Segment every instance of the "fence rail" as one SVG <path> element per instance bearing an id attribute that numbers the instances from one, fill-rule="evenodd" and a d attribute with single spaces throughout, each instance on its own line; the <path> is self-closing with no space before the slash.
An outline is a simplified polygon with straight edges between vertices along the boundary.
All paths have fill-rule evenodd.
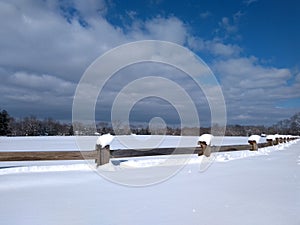
<path id="1" fill-rule="evenodd" d="M 213 152 L 225 152 L 229 151 L 252 150 L 256 150 L 259 148 L 275 145 L 297 139 L 295 138 L 285 140 L 281 140 L 269 141 L 265 143 L 253 143 L 249 141 L 249 145 L 241 145 L 219 146 L 207 146 L 202 143 L 197 143 L 201 146 L 190 147 L 172 148 L 139 149 L 122 149 L 110 150 L 110 146 L 105 146 L 104 148 L 100 145 L 96 145 L 95 150 L 81 151 L 34 151 L 30 152 L 26 151 L 22 152 L 21 151 L 15 152 L 0 152 L 0 161 L 37 161 L 60 160 L 94 160 L 98 167 L 99 166 L 108 163 L 111 158 L 137 157 L 146 156 L 164 155 L 179 154 L 194 154 L 203 155 L 209 156 Z"/>
<path id="2" fill-rule="evenodd" d="M 95 159 L 96 157 L 96 153 L 98 153 L 95 150 L 91 151 L 87 151 L 83 152 L 77 151 L 47 151 L 21 152 L 0 152 L 0 161 L 33 161 L 46 160 L 44 161 L 53 160 L 78 160 L 91 159 Z"/>

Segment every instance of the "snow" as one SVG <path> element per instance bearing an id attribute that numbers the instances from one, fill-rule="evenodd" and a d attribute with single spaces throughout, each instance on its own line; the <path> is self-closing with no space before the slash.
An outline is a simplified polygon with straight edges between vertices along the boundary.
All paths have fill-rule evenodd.
<path id="1" fill-rule="evenodd" d="M 248 141 L 256 141 L 254 142 L 259 143 L 261 137 L 258 135 L 251 135 L 248 139 Z"/>
<path id="2" fill-rule="evenodd" d="M 207 146 L 208 145 L 211 145 L 211 143 L 213 136 L 210 134 L 204 134 L 199 137 L 199 142 L 205 142 Z"/>
<path id="3" fill-rule="evenodd" d="M 275 141 L 276 137 L 275 139 L 275 135 L 267 135 L 266 139 L 268 140 L 272 140 Z"/>
<path id="4" fill-rule="evenodd" d="M 17 151 L 72 151 L 77 150 L 79 151 L 94 150 L 98 137 L 96 136 L 45 136 L 39 137 L 0 137 L 0 151 L 8 151 L 12 152 Z M 125 135 L 123 136 L 116 136 L 110 144 L 110 149 L 114 150 L 117 149 L 126 149 L 130 148 L 135 149 L 163 148 L 182 147 L 193 147 L 197 146 L 199 137 L 193 136 L 181 136 L 147 135 Z M 47 165 L 58 165 L 81 164 L 85 161 L 75 160 L 73 161 L 41 161 L 9 162 L 0 162 L 0 168 L 6 167 L 34 165 L 38 166 Z M 212 145 L 217 145 L 248 144 L 247 137 L 214 137 L 212 141 Z"/>
<path id="5" fill-rule="evenodd" d="M 37 173 L 52 172 L 71 171 L 85 171 L 85 170 L 89 171 L 93 168 L 86 163 L 69 164 L 71 163 L 67 164 L 61 165 L 52 164 L 54 165 L 44 165 L 40 164 L 40 165 L 20 166 L 12 167 L 8 167 L 1 169 L 0 170 L 0 175 L 14 174 L 27 173 Z"/>
<path id="6" fill-rule="evenodd" d="M 119 159 L 111 159 L 112 163 L 106 166 L 105 170 L 116 171 L 119 167 L 130 168 L 135 168 L 148 167 L 160 165 L 166 166 L 166 164 L 161 164 L 168 160 L 168 165 L 177 165 L 183 162 L 181 159 L 187 159 L 189 164 L 197 164 L 201 163 L 203 156 L 198 157 L 195 153 L 194 155 L 173 155 L 171 159 L 168 155 L 158 156 L 132 157 L 123 158 Z M 26 166 L 26 164 L 19 166 L 12 166 L 17 162 L 11 162 L 11 165 L 3 166 L 1 167 L 4 168 L 0 170 L 0 175 L 6 174 L 17 173 L 41 172 L 60 171 L 92 170 L 97 167 L 91 165 L 92 161 L 91 159 L 91 163 L 85 163 L 82 161 L 69 161 L 60 161 L 60 164 L 58 164 L 53 161 L 46 163 L 45 161 L 41 161 L 37 164 L 30 164 Z M 291 145 L 297 141 L 294 141 L 287 143 L 258 149 L 258 151 L 253 151 L 245 150 L 241 151 L 219 152 L 212 153 L 212 156 L 216 162 L 225 162 L 233 160 L 251 157 L 256 156 L 268 155 L 276 151 L 288 149 L 287 148 Z M 2 166 L 4 163 L 2 161 Z"/>
<path id="7" fill-rule="evenodd" d="M 40 137 L 0 137 L 0 151 L 70 151 L 79 150 L 83 151 L 90 150 L 94 150 L 98 137 L 96 136 L 77 136 L 79 137 L 71 136 L 42 136 Z M 182 136 L 146 135 L 125 135 L 123 136 L 115 136 L 110 145 L 110 149 L 114 150 L 117 149 L 126 149 L 131 148 L 136 149 L 159 148 L 170 148 L 175 146 L 180 147 L 193 147 L 197 146 L 199 137 L 193 136 Z M 211 145 L 217 146 L 224 145 L 248 145 L 248 137 L 242 137 L 230 136 L 222 137 L 214 136 L 211 141 Z M 259 143 L 265 142 L 267 138 L 261 138 Z M 80 148 L 79 149 L 78 142 L 84 147 Z"/>
<path id="8" fill-rule="evenodd" d="M 102 146 L 103 147 L 107 146 L 111 144 L 114 138 L 114 136 L 110 134 L 103 134 L 105 135 L 101 135 L 97 140 L 97 144 Z"/>
<path id="9" fill-rule="evenodd" d="M 136 188 L 111 182 L 95 173 L 94 169 L 83 164 L 58 166 L 32 166 L 24 168 L 13 168 L 1 169 L 0 180 L 0 212 L 1 224 L 18 225 L 63 225 L 67 224 L 78 225 L 114 224 L 133 225 L 137 224 L 150 225 L 157 224 L 176 225 L 187 224 L 191 225 L 206 224 L 214 225 L 225 224 L 266 225 L 264 224 L 280 225 L 284 224 L 298 225 L 300 221 L 299 208 L 300 140 L 260 149 L 256 152 L 247 151 L 220 153 L 212 153 L 216 158 L 215 162 L 205 171 L 201 172 L 199 170 L 203 157 L 193 155 L 188 163 L 176 174 L 163 182 L 153 185 Z M 151 170 L 155 176 L 173 165 L 155 166 L 159 160 L 163 160 L 163 157 L 143 157 L 139 160 L 136 158 L 121 162 L 119 166 L 115 166 L 115 170 L 107 173 L 119 174 L 128 178 L 127 180 L 142 181 L 150 179 L 144 174 Z"/>
<path id="10" fill-rule="evenodd" d="M 122 136 L 116 136 L 109 148 L 113 150 L 118 149 L 145 149 L 162 148 L 185 147 L 197 147 L 198 137 L 194 136 L 178 136 L 156 135 L 124 135 Z"/>
<path id="11" fill-rule="evenodd" d="M 70 151 L 79 150 L 79 147 L 77 146 L 76 137 L 74 136 L 40 136 L 38 137 L 0 137 L 0 151 Z M 85 150 L 91 150 L 95 149 L 95 147 L 97 136 L 81 136 L 80 138 L 82 142 L 85 142 L 87 146 Z"/>
<path id="12" fill-rule="evenodd" d="M 160 148 L 184 147 L 193 147 L 197 146 L 200 137 L 194 136 L 178 136 L 156 135 L 125 135 L 123 136 L 116 136 L 110 145 L 110 149 L 114 150 L 119 149 L 139 149 Z M 211 146 L 218 146 L 241 145 L 248 145 L 248 137 L 232 136 L 221 137 L 219 136 L 211 136 Z M 266 138 L 260 138 L 259 143 L 266 142 Z M 210 134 L 209 134 L 205 135 L 209 139 Z"/>
<path id="13" fill-rule="evenodd" d="M 244 136 L 230 136 L 220 137 L 214 136 L 212 140 L 212 144 L 210 145 L 217 146 L 222 146 L 239 145 L 248 145 L 248 137 Z M 261 137 L 259 141 L 259 143 L 263 143 L 266 142 L 266 138 L 265 137 Z"/>
<path id="14" fill-rule="evenodd" d="M 289 142 L 289 143 L 273 146 L 262 148 L 260 148 L 256 151 L 243 150 L 243 151 L 223 152 L 214 153 L 216 158 L 215 161 L 220 162 L 226 162 L 232 160 L 240 159 L 245 158 L 256 156 L 268 155 L 273 153 L 273 152 L 286 149 L 295 142 Z"/>

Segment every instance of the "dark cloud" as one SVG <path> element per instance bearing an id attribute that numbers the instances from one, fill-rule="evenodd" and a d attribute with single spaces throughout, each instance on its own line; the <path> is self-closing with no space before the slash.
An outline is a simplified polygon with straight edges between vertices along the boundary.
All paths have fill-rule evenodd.
<path id="1" fill-rule="evenodd" d="M 12 115 L 19 116 L 36 115 L 40 117 L 53 117 L 57 119 L 70 120 L 71 116 L 73 98 L 77 84 L 85 70 L 97 57 L 116 46 L 136 40 L 153 39 L 169 41 L 185 46 L 197 52 L 203 52 L 214 59 L 209 63 L 217 76 L 223 90 L 228 109 L 229 123 L 269 123 L 266 119 L 276 121 L 277 118 L 288 117 L 297 109 L 278 108 L 276 103 L 293 98 L 299 98 L 300 76 L 286 68 L 268 67 L 260 63 L 259 58 L 240 56 L 244 49 L 236 44 L 225 43 L 222 39 L 205 40 L 192 34 L 192 28 L 186 23 L 174 16 L 165 17 L 159 16 L 143 20 L 139 20 L 136 12 L 128 12 L 134 19 L 133 23 L 122 27 L 111 23 L 106 19 L 107 7 L 105 1 L 96 1 L 90 0 L 89 3 L 78 1 L 0 1 L 0 27 L 2 31 L 0 38 L 0 79 L 0 107 L 8 110 Z M 133 78 L 148 74 L 162 72 L 165 77 L 174 81 L 183 86 L 195 101 L 201 118 L 204 122 L 210 119 L 210 112 L 204 95 L 194 88 L 193 84 L 181 76 L 176 76 L 174 71 L 166 69 L 161 71 L 157 70 L 157 66 L 144 65 L 144 67 L 130 70 L 106 87 L 105 100 L 97 111 L 105 118 L 109 119 L 110 108 L 116 95 L 129 80 L 129 74 L 134 74 Z M 139 121 L 143 121 L 143 115 L 153 115 L 152 111 L 159 111 L 160 115 L 168 115 L 177 122 L 176 113 L 168 113 L 171 108 L 166 104 L 149 99 L 141 102 L 134 108 L 132 114 Z M 229 17 L 223 17 L 218 26 L 228 34 L 233 33 L 238 33 L 237 25 Z M 159 84 L 148 84 L 160 89 Z M 203 17 L 209 16 L 209 12 L 204 12 Z M 291 84 L 286 81 L 295 77 Z M 255 1 L 247 1 L 248 5 Z"/>

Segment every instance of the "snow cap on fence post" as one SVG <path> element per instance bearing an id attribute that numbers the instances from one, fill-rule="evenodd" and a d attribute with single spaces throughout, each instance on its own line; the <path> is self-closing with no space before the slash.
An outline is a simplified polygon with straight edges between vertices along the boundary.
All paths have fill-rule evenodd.
<path id="1" fill-rule="evenodd" d="M 266 139 L 268 143 L 269 146 L 273 146 L 274 144 L 275 139 L 276 141 L 275 135 L 267 135 Z"/>
<path id="2" fill-rule="evenodd" d="M 291 141 L 293 137 L 292 135 L 287 135 L 287 142 Z"/>
<path id="3" fill-rule="evenodd" d="M 108 133 L 108 134 L 101 135 L 97 140 L 96 145 L 96 154 L 97 154 L 96 158 L 96 162 L 97 166 L 103 165 L 107 163 L 109 163 L 110 157 L 110 145 L 112 142 L 114 138 L 114 136 Z"/>
<path id="4" fill-rule="evenodd" d="M 114 136 L 109 133 L 107 134 L 101 135 L 97 140 L 97 145 L 101 145 L 102 147 L 103 148 L 107 146 L 108 145 L 110 145 L 114 138 Z"/>
<path id="5" fill-rule="evenodd" d="M 279 143 L 283 143 L 284 141 L 284 135 L 280 135 L 278 136 L 279 138 Z"/>
<path id="6" fill-rule="evenodd" d="M 258 150 L 258 144 L 260 140 L 261 137 L 258 135 L 252 135 L 248 138 L 248 142 L 251 146 L 251 150 L 253 150 L 251 151 Z"/>
<path id="7" fill-rule="evenodd" d="M 274 135 L 275 139 L 275 145 L 278 145 L 279 143 L 279 134 L 276 134 Z"/>
<path id="8" fill-rule="evenodd" d="M 287 141 L 287 135 L 283 135 L 282 138 L 283 138 L 283 142 L 286 143 Z"/>
<path id="9" fill-rule="evenodd" d="M 205 156 L 209 157 L 211 153 L 211 147 L 210 147 L 213 136 L 214 135 L 208 134 L 204 134 L 200 136 L 198 140 L 198 144 L 199 144 L 202 150 L 202 152 Z M 200 154 L 201 153 L 197 154 L 200 155 Z"/>

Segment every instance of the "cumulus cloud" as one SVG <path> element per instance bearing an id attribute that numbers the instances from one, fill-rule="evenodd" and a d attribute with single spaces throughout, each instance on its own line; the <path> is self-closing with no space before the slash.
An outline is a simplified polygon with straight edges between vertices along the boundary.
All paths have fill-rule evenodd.
<path id="1" fill-rule="evenodd" d="M 242 2 L 248 6 L 252 4 L 253 3 L 257 2 L 259 0 L 244 0 L 246 1 Z"/>
<path id="2" fill-rule="evenodd" d="M 0 63 L 2 81 L 1 85 L 1 107 L 11 107 L 13 101 L 15 109 L 18 104 L 22 108 L 25 103 L 38 104 L 48 102 L 48 108 L 58 105 L 65 108 L 70 108 L 76 85 L 85 70 L 97 57 L 115 46 L 135 40 L 152 39 L 171 41 L 183 45 L 185 44 L 188 34 L 186 26 L 183 22 L 175 17 L 163 18 L 159 16 L 145 21 L 138 21 L 139 25 L 134 24 L 126 29 L 111 24 L 105 17 L 107 7 L 104 1 L 89 1 L 90 4 L 83 4 L 77 1 L 45 1 L 43 2 L 30 0 L 25 2 L 14 1 L 6 2 L 0 2 L 0 28 L 5 31 L 0 37 L 0 46 L 1 50 Z M 66 117 L 71 118 L 69 113 Z"/>
<path id="3" fill-rule="evenodd" d="M 16 86 L 19 88 L 27 89 L 31 91 L 53 92 L 51 93 L 54 94 L 63 95 L 68 94 L 73 94 L 74 90 L 76 86 L 75 84 L 57 77 L 48 75 L 46 74 L 39 75 L 35 74 L 29 74 L 25 72 L 17 72 L 8 77 L 9 84 L 11 84 Z"/>
<path id="4" fill-rule="evenodd" d="M 218 74 L 226 101 L 231 121 L 242 122 L 241 118 L 247 116 L 249 121 L 255 122 L 257 123 L 265 121 L 266 117 L 269 120 L 280 115 L 285 115 L 287 118 L 291 113 L 283 109 L 273 110 L 280 102 L 290 98 L 295 98 L 300 97 L 300 94 L 297 87 L 300 82 L 296 82 L 292 85 L 288 85 L 288 80 L 292 78 L 292 74 L 290 70 L 285 68 L 281 68 L 269 67 L 261 65 L 256 58 L 252 57 L 246 58 L 240 57 L 226 60 L 217 61 L 213 67 L 215 72 Z"/>
<path id="5" fill-rule="evenodd" d="M 207 44 L 207 50 L 211 52 L 213 55 L 220 56 L 227 56 L 225 57 L 233 56 L 237 56 L 241 53 L 242 49 L 239 46 L 230 44 L 225 44 L 221 42 L 213 41 L 208 41 Z"/>
<path id="6" fill-rule="evenodd" d="M 133 23 L 133 27 L 128 28 L 130 31 L 126 34 L 134 40 L 152 39 L 159 40 L 170 41 L 181 45 L 185 44 L 189 36 L 186 25 L 182 21 L 175 17 L 169 17 L 165 18 L 159 17 L 154 17 L 156 18 L 149 19 L 145 21 L 137 21 Z"/>
<path id="7" fill-rule="evenodd" d="M 89 0 L 88 3 L 80 1 L 64 1 L 54 0 L 38 1 L 32 0 L 22 1 L 12 0 L 10 1 L 0 1 L 0 25 L 2 32 L 0 38 L 0 76 L 1 80 L 0 87 L 1 98 L 0 103 L 1 108 L 5 108 L 13 114 L 24 115 L 35 114 L 56 116 L 60 119 L 70 119 L 73 95 L 77 84 L 85 70 L 96 58 L 108 50 L 121 44 L 137 40 L 152 39 L 170 41 L 187 47 L 197 52 L 208 54 L 214 59 L 212 65 L 219 79 L 227 101 L 232 121 L 236 118 L 251 118 L 257 115 L 262 115 L 266 107 L 270 109 L 278 100 L 299 97 L 299 91 L 300 78 L 299 74 L 294 78 L 295 82 L 291 85 L 287 82 L 293 75 L 289 69 L 263 66 L 257 59 L 252 57 L 242 56 L 243 50 L 238 44 L 225 43 L 223 39 L 206 40 L 192 33 L 190 26 L 175 16 L 164 17 L 160 16 L 143 20 L 137 18 L 136 12 L 132 11 L 127 12 L 128 16 L 133 20 L 131 24 L 121 25 L 111 24 L 106 18 L 109 6 L 103 1 Z M 218 25 L 226 35 L 237 33 L 237 26 L 234 20 L 224 16 Z M 192 96 L 198 96 L 190 84 L 186 82 L 186 88 Z M 121 89 L 116 88 L 108 88 L 110 99 Z M 164 70 L 165 76 L 173 80 L 177 79 L 173 72 Z M 146 67 L 139 70 L 141 74 L 146 71 L 151 72 L 152 67 Z M 200 15 L 203 19 L 211 15 L 208 11 Z M 200 102 L 206 102 L 202 95 Z M 123 80 L 118 80 L 119 84 L 124 84 Z M 137 69 L 130 72 L 138 74 Z M 182 77 L 177 80 L 183 84 Z M 235 17 L 242 16 L 237 13 Z"/>
<path id="8" fill-rule="evenodd" d="M 206 11 L 201 13 L 200 12 L 200 17 L 203 19 L 205 19 L 213 15 L 212 14 L 210 11 Z"/>
<path id="9" fill-rule="evenodd" d="M 227 58 L 233 56 L 239 56 L 242 51 L 242 50 L 238 45 L 230 44 L 226 44 L 217 39 L 215 40 L 204 40 L 201 38 L 192 36 L 188 36 L 187 43 L 190 48 L 195 51 L 202 51 L 207 52 L 215 56 L 225 57 Z"/>
<path id="10" fill-rule="evenodd" d="M 17 68 L 21 70 L 32 70 L 38 73 L 47 73 L 65 77 L 67 79 L 78 80 L 86 68 L 95 58 L 111 48 L 123 43 L 136 40 L 147 39 L 155 39 L 166 40 L 181 44 L 185 44 L 185 40 L 188 35 L 184 23 L 175 17 L 165 18 L 158 17 L 145 21 L 141 21 L 140 27 L 134 27 L 125 34 L 122 29 L 111 24 L 100 14 L 97 14 L 97 9 L 105 8 L 102 2 L 96 9 L 94 13 L 90 13 L 95 8 L 80 4 L 77 0 L 73 7 L 77 7 L 79 13 L 83 16 L 88 26 L 84 28 L 77 17 L 65 18 L 68 16 L 60 14 L 62 10 L 59 6 L 59 2 L 56 4 L 38 4 L 33 1 L 21 4 L 12 2 L 0 2 L 0 27 L 5 31 L 0 38 L 0 46 L 2 53 L 0 57 L 1 66 Z"/>
<path id="11" fill-rule="evenodd" d="M 287 84 L 287 79 L 291 78 L 291 74 L 290 70 L 286 69 L 280 69 L 272 67 L 264 67 L 256 63 L 256 60 L 252 58 L 239 58 L 235 59 L 230 59 L 225 61 L 221 61 L 217 63 L 216 67 L 217 71 L 223 75 L 221 79 L 222 79 L 222 84 L 227 85 L 235 85 L 241 88 L 245 88 L 274 87 Z M 233 83 L 231 82 L 236 81 Z"/>
<path id="12" fill-rule="evenodd" d="M 86 0 L 84 1 L 74 1 L 74 7 L 79 10 L 80 14 L 85 18 L 88 20 L 90 18 L 99 17 L 97 16 L 105 15 L 107 11 L 107 7 L 105 1 L 103 0 Z"/>
<path id="13" fill-rule="evenodd" d="M 237 31 L 237 26 L 231 23 L 229 18 L 227 17 L 223 17 L 221 21 L 220 23 L 219 21 L 219 26 L 224 29 L 227 33 L 232 33 Z"/>

